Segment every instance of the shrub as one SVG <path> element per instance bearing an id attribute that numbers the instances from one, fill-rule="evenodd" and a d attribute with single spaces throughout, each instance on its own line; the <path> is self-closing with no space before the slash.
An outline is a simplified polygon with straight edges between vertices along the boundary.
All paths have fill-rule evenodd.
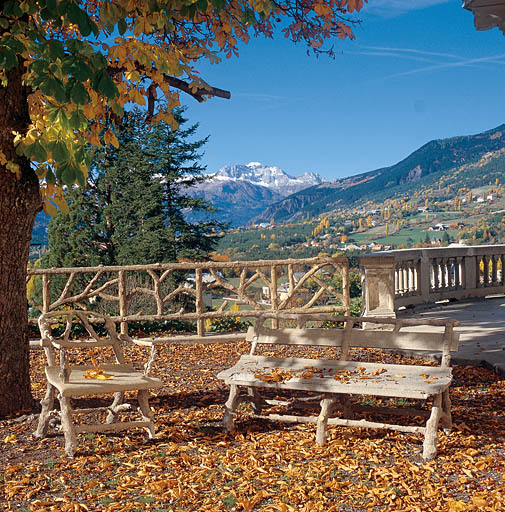
<path id="1" fill-rule="evenodd" d="M 213 319 L 206 323 L 206 330 L 212 332 L 235 332 L 233 331 L 241 332 L 246 331 L 251 324 L 251 322 L 246 320 L 241 320 L 236 317 L 226 317 L 224 318 L 219 318 Z"/>

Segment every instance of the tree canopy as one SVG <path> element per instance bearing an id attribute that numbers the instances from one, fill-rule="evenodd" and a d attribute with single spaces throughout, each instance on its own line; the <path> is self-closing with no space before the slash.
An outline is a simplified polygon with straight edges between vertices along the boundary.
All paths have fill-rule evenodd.
<path id="1" fill-rule="evenodd" d="M 29 89 L 28 100 L 30 123 L 26 131 L 14 134 L 17 152 L 30 159 L 36 167 L 46 212 L 55 214 L 54 204 L 64 206 L 62 190 L 58 184 L 85 183 L 89 162 L 85 145 L 119 144 L 111 127 L 122 117 L 125 106 L 130 103 L 147 106 L 147 119 L 164 120 L 175 128 L 176 122 L 171 112 L 179 103 L 179 92 L 183 91 L 199 101 L 209 96 L 231 97 L 229 92 L 208 85 L 198 74 L 197 64 L 205 59 L 215 64 L 224 56 L 238 55 L 238 42 L 247 43 L 252 35 L 272 36 L 277 29 L 294 42 L 304 41 L 314 53 L 334 52 L 324 44 L 333 37 L 352 38 L 351 21 L 344 16 L 362 7 L 362 0 L 315 0 L 293 1 L 247 0 L 148 1 L 127 0 L 121 1 L 61 0 L 11 1 L 4 2 L 0 17 L 0 26 L 3 32 L 0 42 L 0 77 L 6 85 L 9 70 L 23 64 L 23 80 Z M 12 172 L 19 173 L 19 166 L 0 151 L 0 159 Z M 165 107 L 156 112 L 154 105 L 159 95 L 165 99 Z"/>

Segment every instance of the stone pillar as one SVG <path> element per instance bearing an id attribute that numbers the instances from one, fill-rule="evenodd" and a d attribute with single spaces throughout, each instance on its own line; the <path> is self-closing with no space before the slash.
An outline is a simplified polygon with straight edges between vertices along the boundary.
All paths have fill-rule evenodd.
<path id="1" fill-rule="evenodd" d="M 370 316 L 395 318 L 395 299 L 394 272 L 395 256 L 371 255 L 360 257 L 360 264 L 364 278 L 362 295 L 363 299 L 363 316 Z M 372 328 L 372 325 L 367 326 Z"/>
<path id="2" fill-rule="evenodd" d="M 480 282 L 478 282 L 478 278 L 479 274 L 478 269 L 479 261 L 476 256 L 465 256 L 463 259 L 463 278 L 464 285 L 463 287 L 467 290 L 472 290 L 480 286 Z"/>

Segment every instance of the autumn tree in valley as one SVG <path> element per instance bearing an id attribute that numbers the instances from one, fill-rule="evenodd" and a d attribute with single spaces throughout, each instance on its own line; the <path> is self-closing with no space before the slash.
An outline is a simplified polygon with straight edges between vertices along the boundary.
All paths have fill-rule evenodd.
<path id="1" fill-rule="evenodd" d="M 59 208 L 65 209 L 64 185 L 85 184 L 89 164 L 86 145 L 119 144 L 111 128 L 122 119 L 125 106 L 132 102 L 146 107 L 146 121 L 157 120 L 176 126 L 171 111 L 178 106 L 180 91 L 201 102 L 211 95 L 229 99 L 230 92 L 208 85 L 198 74 L 198 65 L 203 59 L 215 64 L 224 56 L 237 55 L 239 42 L 247 43 L 252 34 L 272 37 L 279 31 L 292 41 L 306 43 L 312 52 L 333 54 L 332 40 L 352 38 L 352 13 L 362 8 L 362 0 L 253 0 L 140 1 L 136 0 L 6 0 L 0 6 L 0 372 L 0 418 L 32 407 L 29 377 L 25 285 L 30 236 L 36 214 L 42 207 L 52 215 Z M 155 105 L 161 96 L 166 106 L 156 112 Z"/>

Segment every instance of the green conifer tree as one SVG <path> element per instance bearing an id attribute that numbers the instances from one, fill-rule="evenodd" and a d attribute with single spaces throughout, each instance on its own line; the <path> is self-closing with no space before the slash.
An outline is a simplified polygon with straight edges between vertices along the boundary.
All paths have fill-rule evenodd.
<path id="1" fill-rule="evenodd" d="M 203 173 L 206 169 L 201 164 L 202 154 L 200 150 L 209 139 L 193 140 L 199 124 L 183 128 L 188 119 L 183 117 L 184 108 L 174 109 L 174 116 L 179 125 L 179 129 L 174 131 L 164 122 L 156 124 L 148 137 L 150 147 L 145 149 L 153 168 L 160 177 L 163 185 L 165 222 L 168 229 L 168 239 L 170 243 L 169 256 L 171 262 L 179 259 L 200 260 L 214 249 L 217 239 L 217 231 L 223 228 L 223 224 L 211 219 L 214 210 L 209 202 L 199 197 L 192 197 L 187 193 L 191 187 L 208 179 Z"/>
<path id="2" fill-rule="evenodd" d="M 192 222 L 187 219 L 190 212 L 211 213 L 211 205 L 202 199 L 185 196 L 185 189 L 205 179 L 200 161 L 202 155 L 197 151 L 206 143 L 207 139 L 193 141 L 198 125 L 183 129 L 186 120 L 182 116 L 183 108 L 175 111 L 180 128 L 174 131 L 164 123 L 156 124 L 150 131 L 145 128 L 145 114 L 139 111 L 129 112 L 116 132 L 119 143 L 119 149 L 109 145 L 94 152 L 91 175 L 85 187 L 71 189 L 67 194 L 69 213 L 60 212 L 51 219 L 49 227 L 49 254 L 45 265 L 57 267 L 126 264 L 144 264 L 158 262 L 172 262 L 182 258 L 202 259 L 213 249 L 217 239 L 216 231 L 223 225 L 208 219 Z"/>

